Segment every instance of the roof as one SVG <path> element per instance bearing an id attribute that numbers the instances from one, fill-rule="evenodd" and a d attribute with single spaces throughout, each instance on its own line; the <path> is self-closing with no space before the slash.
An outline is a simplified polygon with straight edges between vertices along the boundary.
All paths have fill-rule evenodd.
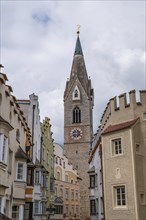
<path id="1" fill-rule="evenodd" d="M 128 121 L 118 124 L 108 126 L 102 133 L 102 135 L 116 131 L 128 128 L 132 126 L 136 123 L 139 118 L 136 118 L 136 119 Z"/>
<path id="2" fill-rule="evenodd" d="M 82 49 L 79 36 L 77 38 L 75 49 L 74 55 L 83 55 Z"/>

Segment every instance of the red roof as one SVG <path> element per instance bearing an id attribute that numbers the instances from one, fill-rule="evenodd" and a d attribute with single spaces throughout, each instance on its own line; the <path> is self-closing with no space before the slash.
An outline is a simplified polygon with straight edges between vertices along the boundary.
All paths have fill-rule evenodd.
<path id="1" fill-rule="evenodd" d="M 120 130 L 133 126 L 139 118 L 136 118 L 136 119 L 128 121 L 118 124 L 108 126 L 102 133 L 102 135 L 112 132 Z"/>

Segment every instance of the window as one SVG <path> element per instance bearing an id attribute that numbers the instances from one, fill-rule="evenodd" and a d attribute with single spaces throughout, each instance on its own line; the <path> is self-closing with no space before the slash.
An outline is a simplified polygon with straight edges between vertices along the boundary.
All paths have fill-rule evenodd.
<path id="1" fill-rule="evenodd" d="M 76 192 L 76 200 L 78 200 L 78 192 Z"/>
<path id="2" fill-rule="evenodd" d="M 18 162 L 17 167 L 17 180 L 24 180 L 24 163 Z"/>
<path id="3" fill-rule="evenodd" d="M 26 202 L 24 206 L 24 220 L 26 220 L 33 219 L 32 215 L 33 211 L 33 203 L 31 202 Z"/>
<path id="4" fill-rule="evenodd" d="M 8 139 L 5 135 L 4 137 L 4 134 L 0 134 L 0 149 L 1 147 L 0 152 L 1 150 L 0 157 L 0 161 L 1 161 L 6 164 L 7 162 L 7 158 L 8 144 Z"/>
<path id="5" fill-rule="evenodd" d="M 33 172 L 33 168 L 29 167 L 27 169 L 27 185 L 31 185 L 32 187 L 33 183 L 33 176 L 34 178 L 33 174 L 34 170 Z"/>
<path id="6" fill-rule="evenodd" d="M 34 205 L 34 214 L 39 214 L 39 201 L 35 200 Z"/>
<path id="7" fill-rule="evenodd" d="M 95 215 L 96 213 L 96 207 L 95 200 L 90 200 L 90 213 L 91 215 Z"/>
<path id="8" fill-rule="evenodd" d="M 76 85 L 72 94 L 72 99 L 75 100 L 80 100 L 80 92 L 77 86 Z"/>
<path id="9" fill-rule="evenodd" d="M 35 184 L 40 184 L 40 172 L 36 170 L 35 173 Z"/>
<path id="10" fill-rule="evenodd" d="M 65 175 L 65 181 L 68 182 L 68 175 Z"/>
<path id="11" fill-rule="evenodd" d="M 102 183 L 102 170 L 100 169 L 99 175 L 100 175 L 99 179 L 100 177 L 100 186 Z"/>
<path id="12" fill-rule="evenodd" d="M 81 112 L 79 108 L 80 107 L 75 107 L 73 110 L 73 123 L 81 123 Z"/>
<path id="13" fill-rule="evenodd" d="M 42 159 L 45 160 L 45 151 L 43 147 L 42 152 Z"/>
<path id="14" fill-rule="evenodd" d="M 65 197 L 67 201 L 68 199 L 68 190 L 66 190 L 66 192 Z"/>
<path id="15" fill-rule="evenodd" d="M 65 169 L 65 162 L 63 162 L 63 166 Z"/>
<path id="16" fill-rule="evenodd" d="M 18 220 L 19 218 L 19 206 L 13 206 L 12 209 L 12 220 Z"/>
<path id="17" fill-rule="evenodd" d="M 126 197 L 125 186 L 115 186 L 114 189 L 114 194 L 115 204 L 116 208 L 118 205 L 119 207 L 126 206 Z"/>
<path id="18" fill-rule="evenodd" d="M 63 206 L 61 205 L 56 205 L 55 208 L 55 214 L 63 214 Z"/>
<path id="19" fill-rule="evenodd" d="M 2 150 L 2 161 L 5 161 L 6 149 L 6 144 L 7 138 L 4 136 Z"/>
<path id="20" fill-rule="evenodd" d="M 97 197 L 96 202 L 96 212 L 98 216 L 99 213 L 99 201 Z"/>
<path id="21" fill-rule="evenodd" d="M 71 184 L 75 183 L 74 182 L 73 178 L 72 180 L 71 178 Z"/>
<path id="22" fill-rule="evenodd" d="M 12 163 L 13 153 L 9 148 L 9 154 L 8 167 L 8 172 L 11 173 L 12 171 Z"/>
<path id="23" fill-rule="evenodd" d="M 74 97 L 77 98 L 78 96 L 78 92 L 77 88 L 74 92 Z"/>
<path id="24" fill-rule="evenodd" d="M 51 159 L 51 168 L 55 167 L 53 166 L 54 164 L 52 156 Z"/>
<path id="25" fill-rule="evenodd" d="M 53 192 L 54 190 L 54 177 L 52 175 L 50 178 L 50 191 Z"/>
<path id="26" fill-rule="evenodd" d="M 49 153 L 47 151 L 47 164 L 49 164 Z"/>
<path id="27" fill-rule="evenodd" d="M 90 188 L 95 188 L 95 175 L 90 175 Z"/>
<path id="28" fill-rule="evenodd" d="M 16 131 L 16 139 L 20 144 L 20 132 L 18 128 Z"/>
<path id="29" fill-rule="evenodd" d="M 46 175 L 42 175 L 42 187 L 47 187 L 48 181 L 48 179 Z"/>
<path id="30" fill-rule="evenodd" d="M 145 195 L 146 194 L 142 193 L 140 195 L 140 202 L 143 206 L 144 205 L 146 204 L 145 198 Z"/>
<path id="31" fill-rule="evenodd" d="M 46 202 L 42 202 L 41 206 L 42 204 L 42 214 L 45 214 L 46 212 L 46 204 L 47 206 Z"/>
<path id="32" fill-rule="evenodd" d="M 112 141 L 112 155 L 115 156 L 123 154 L 122 153 L 122 147 L 121 142 L 121 138 L 113 140 Z"/>
<path id="33" fill-rule="evenodd" d="M 60 157 L 60 165 L 62 165 L 62 159 Z"/>
<path id="34" fill-rule="evenodd" d="M 140 144 L 136 143 L 135 149 L 136 147 L 136 153 L 140 153 Z"/>
<path id="35" fill-rule="evenodd" d="M 95 177 L 95 187 L 99 188 L 98 187 L 98 174 L 96 174 Z"/>
<path id="36" fill-rule="evenodd" d="M 74 192 L 71 192 L 71 200 L 74 200 Z"/>

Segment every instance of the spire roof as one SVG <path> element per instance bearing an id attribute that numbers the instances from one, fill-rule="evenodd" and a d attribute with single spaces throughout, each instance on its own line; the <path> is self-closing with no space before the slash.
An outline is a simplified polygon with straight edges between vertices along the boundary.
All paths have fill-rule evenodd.
<path id="1" fill-rule="evenodd" d="M 79 32 L 78 34 L 76 43 L 74 55 L 83 55 L 82 49 L 79 36 Z"/>

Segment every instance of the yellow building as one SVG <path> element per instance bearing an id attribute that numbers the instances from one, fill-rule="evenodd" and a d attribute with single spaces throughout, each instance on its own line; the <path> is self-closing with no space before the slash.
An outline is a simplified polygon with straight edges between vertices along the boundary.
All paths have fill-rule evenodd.
<path id="1" fill-rule="evenodd" d="M 55 209 L 56 207 L 55 215 L 54 219 L 67 219 L 65 220 L 74 219 L 80 219 L 80 179 L 76 169 L 73 169 L 73 167 L 71 163 L 70 165 L 68 159 L 63 153 L 63 149 L 60 145 L 56 144 L 54 144 L 55 155 L 54 159 L 55 165 L 55 173 L 54 171 L 55 177 Z"/>

